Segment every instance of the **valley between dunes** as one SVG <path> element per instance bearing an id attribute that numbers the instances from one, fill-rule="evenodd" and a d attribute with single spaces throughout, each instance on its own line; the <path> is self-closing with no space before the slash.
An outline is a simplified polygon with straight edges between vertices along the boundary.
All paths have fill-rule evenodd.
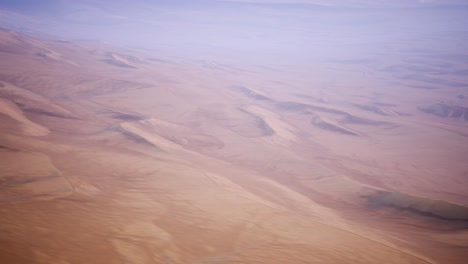
<path id="1" fill-rule="evenodd" d="M 256 64 L 242 64 L 184 59 L 143 50 L 121 49 L 93 42 L 71 42 L 51 37 L 33 37 L 2 29 L 0 38 L 0 263 L 164 263 L 279 263 L 432 263 L 464 264 L 468 258 L 468 103 L 459 87 L 451 86 L 444 90 L 411 88 L 405 84 L 368 83 L 364 74 L 344 71 L 337 79 L 333 67 L 347 67 L 348 62 L 325 62 L 318 60 L 296 71 L 280 63 L 268 69 Z M 388 70 L 375 73 L 384 80 L 393 65 L 379 65 Z M 354 67 L 367 71 L 365 63 Z M 390 62 L 397 65 L 401 62 L 394 58 Z M 422 80 L 407 80 L 411 84 Z"/>

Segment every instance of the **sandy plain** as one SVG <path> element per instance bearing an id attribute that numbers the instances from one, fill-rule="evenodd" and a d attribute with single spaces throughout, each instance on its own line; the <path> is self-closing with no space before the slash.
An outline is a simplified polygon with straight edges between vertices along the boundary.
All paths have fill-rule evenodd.
<path id="1" fill-rule="evenodd" d="M 424 61 L 390 58 L 375 73 L 383 82 L 370 84 L 365 73 L 369 63 L 358 58 L 330 62 L 317 60 L 306 67 L 293 69 L 281 64 L 268 68 L 255 65 L 181 59 L 140 50 L 122 49 L 96 43 L 70 42 L 51 37 L 33 37 L 7 30 L 0 30 L 0 263 L 314 263 L 465 263 L 468 258 L 468 95 L 456 83 L 466 81 L 466 76 L 449 73 L 442 75 L 408 75 L 405 67 L 426 67 L 441 71 L 442 56 L 431 56 Z M 410 87 L 435 82 L 447 88 Z M 462 71 L 467 66 L 464 61 L 452 66 Z M 401 83 L 385 82 L 396 74 Z M 346 71 L 350 64 L 359 71 Z M 341 78 L 336 78 L 337 68 L 341 70 Z"/>

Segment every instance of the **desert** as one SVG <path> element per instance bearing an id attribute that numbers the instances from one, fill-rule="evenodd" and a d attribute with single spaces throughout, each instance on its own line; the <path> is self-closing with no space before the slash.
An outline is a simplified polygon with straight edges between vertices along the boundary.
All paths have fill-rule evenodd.
<path id="1" fill-rule="evenodd" d="M 0 4 L 0 263 L 159 263 L 163 264 L 208 263 L 327 263 L 465 264 L 468 258 L 468 48 L 468 7 L 456 0 L 444 5 L 395 1 L 381 6 L 365 1 L 295 1 L 214 1 L 186 2 L 117 1 L 104 7 L 94 1 L 46 1 L 39 8 L 30 1 Z"/>

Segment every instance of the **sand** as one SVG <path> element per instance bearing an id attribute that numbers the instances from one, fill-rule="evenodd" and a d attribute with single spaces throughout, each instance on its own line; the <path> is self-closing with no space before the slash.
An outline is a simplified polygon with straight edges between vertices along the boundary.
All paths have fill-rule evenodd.
<path id="1" fill-rule="evenodd" d="M 2 31 L 0 73 L 0 263 L 7 263 L 290 263 L 439 263 L 464 264 L 468 256 L 467 189 L 468 123 L 459 113 L 467 104 L 455 108 L 433 104 L 442 97 L 455 97 L 461 92 L 453 87 L 441 93 L 436 89 L 419 89 L 380 83 L 381 94 L 376 95 L 374 86 L 354 85 L 366 82 L 362 74 L 346 72 L 337 80 L 328 65 L 345 68 L 350 63 L 313 61 L 306 71 L 276 71 L 249 64 L 241 65 L 215 61 L 185 61 L 183 57 L 176 60 L 146 51 L 78 44 Z M 325 91 L 320 82 L 332 79 L 333 92 Z M 40 48 L 46 56 L 37 56 L 22 47 Z M 376 72 L 377 77 L 386 79 L 388 72 Z M 403 59 L 393 58 L 388 63 L 404 63 Z"/>

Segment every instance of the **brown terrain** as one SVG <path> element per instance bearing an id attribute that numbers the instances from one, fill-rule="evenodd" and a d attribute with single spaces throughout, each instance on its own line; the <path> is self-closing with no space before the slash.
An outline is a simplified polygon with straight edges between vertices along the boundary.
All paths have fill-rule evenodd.
<path id="1" fill-rule="evenodd" d="M 237 64 L 214 59 L 194 60 L 142 50 L 117 48 L 93 42 L 64 40 L 53 37 L 28 35 L 0 29 L 0 263 L 158 263 L 167 264 L 190 263 L 395 263 L 465 264 L 468 260 L 468 94 L 461 88 L 466 81 L 467 61 L 453 62 L 449 72 L 443 63 L 446 57 L 436 54 L 423 58 L 416 51 L 398 59 L 389 53 L 376 65 L 375 58 L 326 61 L 317 60 L 294 70 L 281 63 L 266 68 L 256 64 Z M 372 82 L 365 73 L 370 64 L 375 69 Z"/>

